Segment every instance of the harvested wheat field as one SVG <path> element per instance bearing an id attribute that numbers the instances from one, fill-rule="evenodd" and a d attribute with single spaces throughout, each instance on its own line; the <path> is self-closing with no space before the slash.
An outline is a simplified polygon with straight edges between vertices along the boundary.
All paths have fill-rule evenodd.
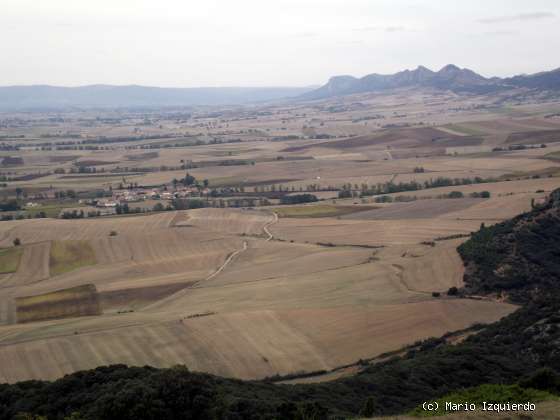
<path id="1" fill-rule="evenodd" d="M 3 290 L 9 299 L 3 299 L 5 325 L 0 328 L 0 379 L 8 382 L 36 378 L 51 379 L 73 371 L 113 363 L 162 366 L 185 364 L 191 369 L 247 379 L 304 371 L 328 370 L 400 348 L 417 340 L 464 328 L 474 323 L 496 321 L 516 308 L 512 305 L 496 302 L 432 297 L 431 291 L 445 292 L 449 287 L 462 285 L 462 264 L 454 249 L 460 241 L 442 241 L 434 247 L 418 243 L 439 236 L 467 232 L 476 226 L 467 222 L 424 218 L 407 221 L 339 220 L 333 218 L 277 219 L 272 212 L 220 209 L 203 209 L 147 216 L 107 219 L 96 230 L 85 221 L 47 221 L 38 230 L 14 221 L 5 240 L 17 235 L 31 246 L 46 244 L 45 253 L 51 256 L 51 273 L 35 283 L 15 282 Z M 27 296 L 57 296 L 60 290 L 87 284 L 93 285 L 100 312 L 94 316 L 67 318 L 67 314 L 45 321 L 22 316 Z M 93 252 L 95 265 L 81 264 L 66 272 L 52 271 L 53 246 L 61 248 L 53 255 L 77 254 L 80 262 Z M 336 243 L 339 247 L 314 244 L 321 241 Z M 10 298 L 20 302 L 15 308 L 9 307 Z M 278 241 L 283 237 L 296 241 Z M 109 236 L 111 229 L 119 233 Z M 385 246 L 380 248 L 356 245 Z"/>

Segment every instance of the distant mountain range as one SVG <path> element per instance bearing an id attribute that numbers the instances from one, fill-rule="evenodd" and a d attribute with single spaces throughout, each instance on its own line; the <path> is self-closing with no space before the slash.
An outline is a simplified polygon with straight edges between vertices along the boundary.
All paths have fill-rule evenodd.
<path id="1" fill-rule="evenodd" d="M 391 75 L 371 74 L 358 78 L 351 76 L 339 76 L 333 77 L 323 86 L 315 90 L 302 94 L 301 99 L 311 100 L 351 94 L 384 91 L 400 88 L 433 88 L 452 91 L 460 93 L 486 93 L 520 87 L 542 90 L 560 90 L 560 69 L 529 75 L 521 75 L 509 78 L 500 78 L 496 77 L 486 78 L 469 69 L 460 68 L 452 63 L 435 72 L 421 65 L 414 70 L 405 70 Z"/>
<path id="2" fill-rule="evenodd" d="M 136 108 L 173 107 L 200 105 L 222 105 L 251 103 L 276 100 L 298 96 L 316 88 L 314 87 L 247 87 L 169 88 L 149 87 L 133 85 L 127 86 L 95 85 L 79 87 L 59 87 L 44 85 L 22 86 L 0 87 L 0 110 L 17 110 L 87 108 L 121 108 L 125 107 Z"/>
<path id="3" fill-rule="evenodd" d="M 521 75 L 509 78 L 486 78 L 468 69 L 449 64 L 436 72 L 422 66 L 412 70 L 406 70 L 390 75 L 370 74 L 361 78 L 350 76 L 334 76 L 322 87 L 212 87 L 190 88 L 166 88 L 132 85 L 128 86 L 94 85 L 78 87 L 60 87 L 44 85 L 0 87 L 0 111 L 23 110 L 43 110 L 107 108 L 149 108 L 243 104 L 290 99 L 313 100 L 358 93 L 385 91 L 401 88 L 433 88 L 453 91 L 459 93 L 474 93 L 482 94 L 520 87 L 531 89 L 560 91 L 560 69 L 529 75 Z"/>

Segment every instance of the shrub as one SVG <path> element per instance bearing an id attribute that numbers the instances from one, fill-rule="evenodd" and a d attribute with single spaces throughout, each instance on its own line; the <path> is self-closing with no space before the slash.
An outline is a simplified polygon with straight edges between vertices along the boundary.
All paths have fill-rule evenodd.
<path id="1" fill-rule="evenodd" d="M 393 202 L 393 198 L 390 196 L 378 196 L 380 197 L 376 197 L 375 200 L 376 203 L 389 203 Z"/>
<path id="2" fill-rule="evenodd" d="M 153 207 L 153 211 L 159 212 L 160 211 L 164 211 L 165 209 L 162 203 L 156 203 Z"/>
<path id="3" fill-rule="evenodd" d="M 454 199 L 459 198 L 463 198 L 464 196 L 464 194 L 460 191 L 451 191 L 447 196 L 447 198 Z"/>
<path id="4" fill-rule="evenodd" d="M 315 195 L 311 194 L 298 194 L 296 195 L 288 195 L 284 196 L 280 199 L 280 203 L 283 204 L 298 204 L 303 203 L 314 202 L 318 201 L 318 199 Z"/>
<path id="5" fill-rule="evenodd" d="M 550 368 L 541 368 L 533 374 L 523 379 L 519 383 L 521 387 L 526 388 L 531 388 L 556 393 L 560 393 L 560 375 L 554 370 Z"/>
<path id="6" fill-rule="evenodd" d="M 367 418 L 371 418 L 375 415 L 376 411 L 376 402 L 374 398 L 374 397 L 369 396 L 365 403 L 363 407 L 360 412 L 360 415 Z"/>
<path id="7" fill-rule="evenodd" d="M 342 199 L 345 198 L 352 198 L 353 196 L 352 191 L 350 190 L 346 190 L 346 189 L 338 192 L 338 198 Z"/>

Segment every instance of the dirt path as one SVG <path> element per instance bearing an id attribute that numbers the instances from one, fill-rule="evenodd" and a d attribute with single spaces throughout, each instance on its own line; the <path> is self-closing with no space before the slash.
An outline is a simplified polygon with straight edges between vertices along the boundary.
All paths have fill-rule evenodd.
<path id="1" fill-rule="evenodd" d="M 146 310 L 158 309 L 170 302 L 185 295 L 191 289 L 196 288 L 201 284 L 210 280 L 220 274 L 233 260 L 236 256 L 248 249 L 248 242 L 244 240 L 242 248 L 236 250 L 229 255 L 221 266 L 216 269 L 215 271 L 206 277 L 197 281 L 174 293 L 161 300 L 155 302 L 143 308 L 143 311 Z"/>
<path id="2" fill-rule="evenodd" d="M 268 238 L 266 240 L 267 242 L 273 239 L 273 235 L 268 229 L 268 227 L 278 222 L 278 217 L 277 213 L 273 212 L 272 212 L 274 219 L 263 226 L 264 233 L 265 232 L 268 236 Z"/>
<path id="3" fill-rule="evenodd" d="M 220 274 L 235 257 L 239 254 L 243 252 L 248 249 L 248 245 L 247 241 L 243 241 L 243 246 L 242 248 L 237 250 L 230 254 L 223 264 L 215 271 L 210 275 L 203 279 L 196 282 L 189 287 L 189 288 L 193 288 L 197 286 L 197 285 L 201 283 L 209 280 Z"/>
<path id="4" fill-rule="evenodd" d="M 199 280 L 171 295 L 144 308 L 149 310 L 158 308 L 173 300 L 182 296 L 187 293 L 189 289 L 197 288 L 202 284 L 214 278 L 224 271 L 229 264 L 240 254 L 244 252 L 248 249 L 248 242 L 244 241 L 242 247 L 229 255 L 221 266 L 219 267 L 212 273 L 203 279 Z M 273 239 L 273 234 L 269 231 L 268 227 L 278 222 L 278 215 L 274 212 L 272 212 L 274 218 L 263 226 L 263 230 L 268 237 L 264 240 L 267 242 Z"/>

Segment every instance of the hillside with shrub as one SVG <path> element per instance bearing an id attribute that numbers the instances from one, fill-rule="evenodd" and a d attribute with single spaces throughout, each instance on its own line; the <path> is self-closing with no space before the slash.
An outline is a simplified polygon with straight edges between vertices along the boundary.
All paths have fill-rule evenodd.
<path id="1" fill-rule="evenodd" d="M 471 239 L 460 246 L 458 250 L 465 263 L 466 271 L 464 278 L 467 294 L 481 294 L 496 293 L 507 296 L 513 302 L 524 302 L 557 287 L 560 276 L 560 190 L 555 190 L 545 204 L 536 207 L 530 212 L 488 228 L 483 226 Z"/>

